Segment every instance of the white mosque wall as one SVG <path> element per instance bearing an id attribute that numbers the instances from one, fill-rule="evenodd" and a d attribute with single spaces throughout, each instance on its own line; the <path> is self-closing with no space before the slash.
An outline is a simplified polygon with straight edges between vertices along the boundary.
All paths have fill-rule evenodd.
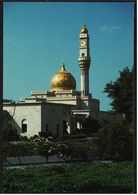
<path id="1" fill-rule="evenodd" d="M 38 135 L 38 132 L 41 131 L 41 105 L 31 105 L 27 104 L 29 105 L 22 105 L 8 106 L 4 106 L 3 109 L 8 111 L 11 116 L 13 116 L 13 119 L 12 124 L 21 134 L 23 136 L 32 137 L 30 136 Z M 22 121 L 25 120 L 27 125 L 27 132 L 23 133 L 22 132 Z"/>
<path id="2" fill-rule="evenodd" d="M 11 104 L 3 106 L 3 110 L 7 110 L 10 115 L 11 115 L 13 119 L 10 122 L 11 125 L 17 129 L 19 133 L 23 136 L 27 136 L 29 138 L 35 135 L 39 135 L 39 132 L 47 132 L 45 131 L 51 132 L 53 136 L 63 137 L 63 121 L 67 121 L 66 122 L 68 129 L 69 132 L 70 130 L 70 120 L 71 106 L 67 105 L 48 103 L 23 103 L 25 104 L 19 103 L 21 104 L 17 104 L 13 105 Z M 23 132 L 23 125 L 22 127 L 23 121 L 27 126 L 27 132 Z"/>

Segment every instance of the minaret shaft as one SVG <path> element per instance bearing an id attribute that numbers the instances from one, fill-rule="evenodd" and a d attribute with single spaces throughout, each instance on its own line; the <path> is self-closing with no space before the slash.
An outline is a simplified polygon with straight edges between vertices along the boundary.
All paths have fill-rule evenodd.
<path id="1" fill-rule="evenodd" d="M 81 95 L 84 96 L 88 96 L 89 94 L 89 70 L 87 69 L 83 69 L 79 70 L 81 71 Z"/>
<path id="2" fill-rule="evenodd" d="M 81 90 L 81 95 L 82 97 L 87 96 L 89 96 L 89 74 L 90 60 L 91 62 L 90 55 L 89 42 L 89 38 L 88 31 L 85 25 L 84 25 L 81 30 L 80 37 L 80 44 L 79 57 L 80 73 Z"/>

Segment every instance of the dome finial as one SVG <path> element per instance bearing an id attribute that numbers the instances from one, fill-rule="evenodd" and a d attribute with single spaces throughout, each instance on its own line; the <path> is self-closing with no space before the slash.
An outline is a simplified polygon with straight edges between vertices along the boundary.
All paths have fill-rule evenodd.
<path id="1" fill-rule="evenodd" d="M 83 23 L 83 27 L 81 28 L 86 28 L 86 25 L 84 21 Z"/>
<path id="2" fill-rule="evenodd" d="M 62 62 L 62 66 L 60 71 L 66 71 L 65 66 L 64 62 L 63 64 Z"/>

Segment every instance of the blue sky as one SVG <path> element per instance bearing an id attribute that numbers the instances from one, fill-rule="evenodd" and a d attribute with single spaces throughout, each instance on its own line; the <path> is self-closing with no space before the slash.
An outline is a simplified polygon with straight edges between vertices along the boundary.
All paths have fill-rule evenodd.
<path id="1" fill-rule="evenodd" d="M 51 78 L 60 70 L 62 62 L 64 62 L 67 70 L 73 74 L 77 82 L 77 90 L 80 90 L 80 71 L 78 62 L 79 52 L 79 34 L 83 23 L 85 22 L 89 32 L 90 38 L 90 45 L 91 65 L 89 75 L 90 73 L 90 91 L 93 97 L 99 99 L 101 103 L 101 110 L 110 110 L 111 108 L 110 103 L 111 101 L 103 91 L 106 84 L 112 80 L 114 81 L 119 75 L 119 71 L 128 66 L 130 69 L 133 65 L 133 39 L 134 17 L 133 2 L 116 3 L 110 2 L 102 3 L 96 2 L 87 3 L 85 2 L 81 3 L 45 2 L 38 3 L 4 2 L 4 67 L 4 85 L 3 94 L 4 98 L 18 100 L 22 97 L 29 97 L 31 92 L 32 91 L 49 90 Z"/>

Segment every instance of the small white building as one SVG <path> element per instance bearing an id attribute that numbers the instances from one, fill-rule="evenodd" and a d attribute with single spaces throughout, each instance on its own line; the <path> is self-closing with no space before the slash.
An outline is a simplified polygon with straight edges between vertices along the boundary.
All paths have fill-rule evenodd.
<path id="1" fill-rule="evenodd" d="M 26 102 L 24 103 L 20 102 L 16 103 L 14 102 L 4 103 L 4 110 L 8 111 L 8 112 L 12 118 L 13 119 L 8 122 L 13 125 L 12 126 L 16 128 L 21 135 L 29 137 L 40 134 L 38 133 L 41 132 L 51 132 L 53 136 L 62 137 L 65 128 L 65 124 L 68 125 L 68 132 L 70 129 L 70 120 L 71 106 L 69 105 L 58 104 L 42 102 L 43 101 L 37 101 L 35 102 Z"/>

